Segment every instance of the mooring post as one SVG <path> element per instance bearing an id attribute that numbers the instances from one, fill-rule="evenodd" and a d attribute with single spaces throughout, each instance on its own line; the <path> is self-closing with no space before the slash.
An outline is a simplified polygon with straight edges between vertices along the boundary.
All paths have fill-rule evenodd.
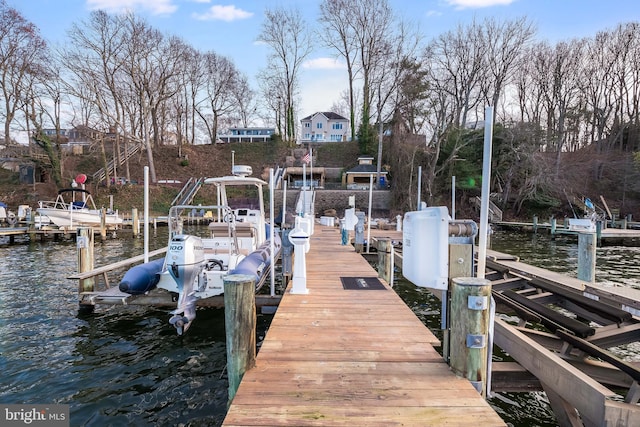
<path id="1" fill-rule="evenodd" d="M 378 261 L 377 269 L 378 271 L 378 276 L 384 279 L 388 283 L 393 287 L 393 246 L 390 239 L 386 238 L 382 238 L 377 241 Z"/>
<path id="2" fill-rule="evenodd" d="M 600 247 L 601 245 L 601 238 L 603 225 L 603 221 L 601 220 L 597 220 L 596 223 L 596 243 L 597 247 Z"/>
<path id="3" fill-rule="evenodd" d="M 27 214 L 28 232 L 30 241 L 31 241 L 35 240 L 36 236 L 35 223 L 35 212 L 33 212 L 30 208 L 27 212 Z"/>
<path id="4" fill-rule="evenodd" d="M 138 212 L 137 208 L 132 208 L 132 214 L 131 212 L 132 218 L 132 226 L 133 236 L 134 238 L 138 236 L 139 232 L 139 221 Z"/>
<path id="5" fill-rule="evenodd" d="M 491 285 L 489 280 L 481 278 L 469 277 L 452 278 L 451 291 L 450 328 L 450 366 L 455 374 L 467 378 L 482 396 L 486 396 L 490 311 Z"/>
<path id="6" fill-rule="evenodd" d="M 228 392 L 228 405 L 230 405 L 236 393 L 244 373 L 255 365 L 256 349 L 256 322 L 255 289 L 255 279 L 252 275 L 231 274 L 224 276 L 224 299 L 226 346 L 228 381 L 229 385 Z"/>
<path id="7" fill-rule="evenodd" d="M 100 232 L 101 241 L 103 242 L 106 241 L 106 208 L 102 207 L 101 210 Z"/>
<path id="8" fill-rule="evenodd" d="M 364 230 L 365 216 L 363 212 L 355 212 L 358 220 L 354 228 L 355 232 L 354 245 L 356 253 L 361 253 L 363 249 L 364 243 Z"/>
<path id="9" fill-rule="evenodd" d="M 307 279 L 306 266 L 306 252 L 308 251 L 309 243 L 309 235 L 303 228 L 299 228 L 299 222 L 297 219 L 297 227 L 290 232 L 288 237 L 290 242 L 294 247 L 294 262 L 293 269 L 292 286 L 289 292 L 293 294 L 308 294 L 309 292 L 306 286 Z"/>
<path id="10" fill-rule="evenodd" d="M 590 282 L 594 282 L 595 278 L 596 254 L 596 233 L 579 232 L 578 235 L 578 272 L 577 277 L 578 279 Z"/>
<path id="11" fill-rule="evenodd" d="M 538 219 L 537 215 L 534 215 L 533 218 L 533 230 L 534 234 L 537 234 L 538 224 Z"/>
<path id="12" fill-rule="evenodd" d="M 555 238 L 557 223 L 557 219 L 555 218 L 551 218 L 551 225 L 550 229 L 551 239 L 554 240 Z"/>
<path id="13" fill-rule="evenodd" d="M 346 226 L 346 219 L 340 219 L 341 237 L 341 245 L 346 246 L 349 242 L 349 231 Z"/>
<path id="14" fill-rule="evenodd" d="M 620 219 L 621 223 L 620 228 L 623 229 L 627 229 L 627 218 L 626 216 Z"/>
<path id="15" fill-rule="evenodd" d="M 84 273 L 93 270 L 94 266 L 94 235 L 91 227 L 79 227 L 76 234 L 77 254 L 78 273 Z M 90 292 L 94 291 L 95 285 L 95 277 L 83 279 L 79 279 L 79 292 Z"/>

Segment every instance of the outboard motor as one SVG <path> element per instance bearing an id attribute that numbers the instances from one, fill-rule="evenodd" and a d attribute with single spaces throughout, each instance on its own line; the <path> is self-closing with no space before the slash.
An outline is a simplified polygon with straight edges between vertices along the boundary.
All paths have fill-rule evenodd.
<path id="1" fill-rule="evenodd" d="M 166 257 L 166 268 L 176 283 L 179 293 L 178 304 L 176 309 L 171 312 L 172 316 L 168 322 L 176 327 L 178 335 L 182 335 L 190 326 L 196 315 L 196 298 L 195 294 L 201 286 L 199 282 L 202 270 L 204 266 L 204 253 L 203 244 L 201 238 L 196 236 L 179 234 L 174 236 L 170 242 Z"/>

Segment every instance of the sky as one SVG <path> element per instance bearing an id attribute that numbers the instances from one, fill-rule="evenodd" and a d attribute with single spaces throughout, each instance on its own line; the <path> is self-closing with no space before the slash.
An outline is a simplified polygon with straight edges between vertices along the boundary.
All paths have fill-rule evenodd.
<path id="1" fill-rule="evenodd" d="M 114 13 L 131 10 L 164 33 L 179 36 L 194 47 L 202 51 L 211 50 L 228 57 L 247 75 L 252 86 L 257 90 L 256 74 L 265 64 L 270 49 L 264 44 L 256 43 L 266 8 L 287 7 L 295 6 L 300 10 L 310 26 L 317 27 L 320 0 L 6 0 L 9 5 L 19 10 L 25 18 L 35 24 L 41 31 L 41 36 L 53 45 L 65 43 L 66 34 L 72 23 L 86 20 L 92 10 L 101 9 Z M 419 26 L 426 41 L 462 24 L 491 17 L 501 21 L 526 16 L 537 28 L 537 39 L 552 42 L 594 36 L 598 31 L 612 29 L 621 23 L 640 20 L 640 3 L 636 0 L 388 0 L 395 14 Z M 319 111 L 328 111 L 347 87 L 346 70 L 330 51 L 318 47 L 308 58 L 302 69 L 301 80 L 302 96 L 299 114 L 301 118 Z"/>

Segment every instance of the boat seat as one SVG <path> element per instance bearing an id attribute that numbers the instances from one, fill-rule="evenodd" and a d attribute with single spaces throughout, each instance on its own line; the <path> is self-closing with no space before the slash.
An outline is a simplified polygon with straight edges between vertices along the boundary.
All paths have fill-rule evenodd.
<path id="1" fill-rule="evenodd" d="M 212 237 L 229 237 L 229 225 L 226 223 L 221 223 L 211 222 L 208 227 Z M 255 233 L 255 229 L 252 223 L 246 222 L 236 222 L 236 237 L 254 237 Z"/>

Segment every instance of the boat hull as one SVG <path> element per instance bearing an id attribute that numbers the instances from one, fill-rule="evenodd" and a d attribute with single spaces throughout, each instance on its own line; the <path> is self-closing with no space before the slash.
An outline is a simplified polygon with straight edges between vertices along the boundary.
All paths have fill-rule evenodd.
<path id="1" fill-rule="evenodd" d="M 100 211 L 69 210 L 50 208 L 38 208 L 36 211 L 42 216 L 48 217 L 52 223 L 59 227 L 68 227 L 80 225 L 97 226 L 101 226 L 101 215 Z M 116 214 L 106 214 L 105 219 L 105 226 L 115 226 L 123 224 L 123 219 Z"/>
<path id="2" fill-rule="evenodd" d="M 271 254 L 271 244 L 270 240 L 267 240 L 258 248 L 243 259 L 229 274 L 242 274 L 252 276 L 255 278 L 255 282 L 258 289 L 261 285 L 269 272 L 270 265 L 274 260 L 274 254 Z M 278 254 L 281 246 L 281 238 L 276 233 L 274 241 L 274 248 L 275 254 Z"/>

